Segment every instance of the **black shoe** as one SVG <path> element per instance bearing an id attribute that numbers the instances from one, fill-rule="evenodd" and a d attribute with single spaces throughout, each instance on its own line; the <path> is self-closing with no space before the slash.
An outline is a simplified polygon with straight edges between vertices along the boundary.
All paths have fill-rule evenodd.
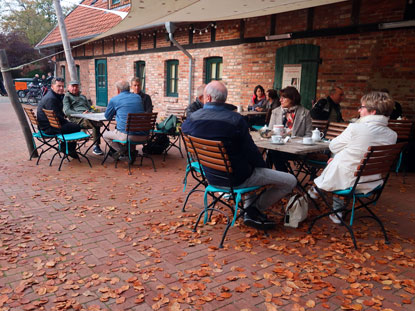
<path id="1" fill-rule="evenodd" d="M 277 224 L 273 221 L 268 219 L 267 216 L 256 209 L 250 209 L 245 213 L 244 218 L 244 224 L 251 227 L 262 230 L 268 230 L 273 229 L 276 225 Z"/>
<path id="2" fill-rule="evenodd" d="M 68 155 L 73 158 L 75 159 L 79 159 L 79 156 L 76 151 L 72 150 L 68 152 Z"/>

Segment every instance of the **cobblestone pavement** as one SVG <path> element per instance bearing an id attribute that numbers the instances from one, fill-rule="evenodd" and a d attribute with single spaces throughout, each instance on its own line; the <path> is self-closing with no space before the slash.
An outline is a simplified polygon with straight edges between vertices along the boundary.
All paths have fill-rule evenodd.
<path id="1" fill-rule="evenodd" d="M 311 235 L 306 234 L 309 219 L 296 230 L 280 225 L 266 236 L 239 223 L 229 231 L 224 249 L 217 249 L 224 225 L 220 217 L 214 216 L 212 223 L 201 226 L 196 234 L 191 231 L 201 207 L 201 194 L 193 195 L 184 214 L 181 209 L 185 195 L 182 191 L 185 162 L 175 150 L 162 162 L 161 156 L 155 156 L 157 172 L 153 172 L 150 162 L 145 159 L 142 167 L 134 165 L 133 174 L 128 176 L 127 163 L 120 163 L 116 169 L 111 159 L 104 165 L 100 164 L 101 157 L 90 155 L 93 167 L 89 168 L 85 161 L 64 163 L 61 172 L 57 171 L 57 162 L 49 166 L 50 152 L 44 155 L 37 166 L 34 160 L 28 161 L 28 151 L 14 111 L 5 98 L 0 98 L 0 146 L 0 310 L 273 310 L 415 310 L 415 245 L 414 174 L 409 174 L 404 185 L 401 176 L 393 175 L 376 209 L 383 220 L 390 235 L 391 245 L 385 245 L 377 226 L 370 221 L 364 220 L 354 223 L 360 250 L 355 251 L 345 229 L 325 219 L 319 222 Z"/>

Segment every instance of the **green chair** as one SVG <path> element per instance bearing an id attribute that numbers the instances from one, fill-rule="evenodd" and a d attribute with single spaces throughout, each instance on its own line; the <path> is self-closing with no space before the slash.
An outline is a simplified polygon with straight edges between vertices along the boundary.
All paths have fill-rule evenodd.
<path id="1" fill-rule="evenodd" d="M 227 223 L 218 248 L 222 248 L 227 233 L 230 227 L 234 225 L 237 219 L 244 216 L 246 209 L 243 203 L 244 196 L 253 193 L 259 193 L 258 198 L 265 190 L 267 186 L 259 186 L 243 188 L 237 188 L 232 183 L 232 177 L 233 173 L 231 163 L 228 155 L 223 143 L 219 141 L 208 140 L 195 137 L 189 135 L 188 137 L 197 157 L 198 162 L 204 170 L 209 169 L 210 174 L 216 175 L 220 178 L 224 178 L 229 187 L 219 187 L 208 184 L 206 187 L 204 197 L 204 209 L 199 215 L 193 230 L 195 233 L 202 217 L 204 214 L 204 224 L 211 218 L 213 212 L 219 212 L 227 218 Z M 232 216 L 231 220 L 225 212 L 216 208 L 216 204 L 220 202 L 230 209 Z M 208 204 L 208 195 L 213 198 L 212 203 Z M 230 196 L 226 201 L 221 199 Z M 230 200 L 234 202 L 234 205 L 229 204 Z M 256 200 L 250 204 L 254 206 Z M 210 211 L 210 216 L 208 215 Z"/>
<path id="2" fill-rule="evenodd" d="M 24 107 L 23 108 L 30 122 L 32 133 L 34 149 L 31 153 L 29 160 L 31 160 L 36 152 L 41 149 L 41 153 L 38 156 L 36 163 L 37 166 L 41 157 L 44 153 L 52 149 L 57 151 L 57 146 L 58 144 L 56 140 L 56 135 L 49 135 L 44 133 L 40 130 L 36 130 L 39 124 L 38 123 L 37 118 L 32 108 Z M 41 143 L 38 147 L 36 144 L 35 139 Z M 47 149 L 42 149 L 43 146 Z"/>
<path id="3" fill-rule="evenodd" d="M 131 167 L 134 161 L 135 155 L 135 145 L 143 145 L 147 143 L 150 138 L 150 133 L 154 128 L 156 121 L 157 117 L 157 113 L 129 113 L 127 117 L 126 128 L 127 136 L 126 140 L 113 140 L 113 141 L 127 146 L 128 163 L 129 175 L 131 175 Z M 140 164 L 142 167 L 143 158 L 149 158 L 152 162 L 153 168 L 155 172 L 156 170 L 155 164 L 150 154 L 144 153 L 138 154 L 141 158 Z M 133 139 L 131 139 L 132 133 L 136 133 L 138 132 L 142 132 L 144 137 L 142 141 L 136 141 Z M 115 162 L 115 168 L 119 160 L 118 158 Z M 106 157 L 109 155 L 107 153 Z"/>
<path id="4" fill-rule="evenodd" d="M 56 135 L 55 139 L 57 140 L 59 146 L 56 152 L 53 156 L 50 162 L 50 167 L 54 159 L 57 154 L 62 155 L 60 164 L 58 170 L 60 171 L 62 165 L 65 158 L 70 163 L 69 155 L 68 157 L 69 152 L 69 148 L 68 144 L 73 143 L 84 142 L 80 145 L 77 145 L 76 150 L 78 157 L 79 162 L 81 162 L 79 156 L 80 156 L 86 159 L 90 167 L 92 166 L 88 158 L 83 153 L 79 152 L 80 149 L 86 142 L 90 137 L 90 135 L 81 131 L 73 133 L 67 134 L 62 133 L 61 128 L 60 120 L 56 117 L 54 110 L 49 110 L 43 109 L 44 112 L 48 119 L 50 125 L 56 129 L 61 133 Z"/>
<path id="5" fill-rule="evenodd" d="M 404 143 L 397 144 L 380 146 L 370 146 L 356 169 L 355 173 L 356 179 L 353 186 L 347 189 L 332 191 L 332 194 L 344 198 L 344 203 L 343 208 L 334 211 L 329 203 L 325 192 L 317 187 L 316 188 L 323 200 L 323 201 L 330 211 L 314 218 L 309 227 L 308 232 L 310 234 L 315 222 L 324 217 L 334 214 L 348 230 L 352 238 L 354 246 L 357 250 L 357 245 L 352 226 L 354 221 L 356 210 L 365 209 L 369 214 L 358 218 L 368 217 L 373 219 L 378 222 L 384 235 L 385 243 L 388 245 L 389 241 L 383 224 L 377 215 L 370 209 L 369 205 L 375 205 L 379 199 L 387 182 L 389 175 L 397 160 L 399 154 L 404 146 Z M 363 193 L 359 191 L 359 186 L 369 182 L 379 182 L 379 186 L 367 193 Z M 349 225 L 344 219 L 350 214 Z M 343 218 L 338 215 L 339 212 L 343 213 Z M 349 208 L 350 202 L 353 205 Z"/>

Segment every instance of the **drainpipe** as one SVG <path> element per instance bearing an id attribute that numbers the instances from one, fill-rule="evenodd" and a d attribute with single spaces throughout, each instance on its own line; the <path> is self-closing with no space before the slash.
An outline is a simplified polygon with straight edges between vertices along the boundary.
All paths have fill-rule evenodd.
<path id="1" fill-rule="evenodd" d="M 191 54 L 186 50 L 174 39 L 173 35 L 177 27 L 174 23 L 170 22 L 165 22 L 165 27 L 169 35 L 169 38 L 172 43 L 188 57 L 190 61 L 189 64 L 189 106 L 192 102 L 192 97 L 191 97 L 193 86 L 193 64 L 194 60 Z"/>

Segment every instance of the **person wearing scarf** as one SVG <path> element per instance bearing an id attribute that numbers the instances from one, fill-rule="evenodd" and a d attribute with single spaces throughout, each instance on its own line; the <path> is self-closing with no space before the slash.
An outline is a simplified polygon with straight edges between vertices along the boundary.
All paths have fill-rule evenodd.
<path id="1" fill-rule="evenodd" d="M 254 93 L 251 101 L 251 105 L 248 106 L 248 110 L 252 110 L 261 112 L 262 111 L 266 111 L 266 98 L 264 89 L 261 85 L 257 85 L 254 89 Z"/>
<path id="2" fill-rule="evenodd" d="M 274 125 L 284 125 L 285 133 L 292 136 L 297 136 L 301 137 L 306 136 L 311 136 L 312 132 L 312 120 L 308 109 L 301 106 L 301 96 L 295 87 L 288 86 L 280 91 L 280 99 L 281 105 L 273 110 L 268 127 L 272 130 Z M 288 161 L 292 159 L 286 154 L 275 151 L 269 152 L 269 159 L 276 169 L 286 172 L 288 171 L 287 167 Z"/>

